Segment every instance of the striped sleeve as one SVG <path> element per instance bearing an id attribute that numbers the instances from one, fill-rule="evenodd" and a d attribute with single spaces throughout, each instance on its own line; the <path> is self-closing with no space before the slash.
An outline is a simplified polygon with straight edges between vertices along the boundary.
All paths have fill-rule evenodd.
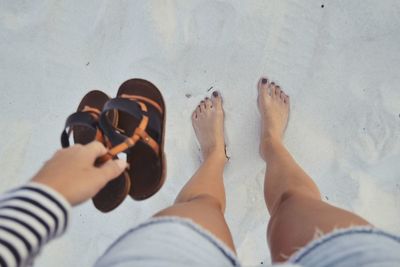
<path id="1" fill-rule="evenodd" d="M 67 228 L 70 214 L 71 207 L 64 197 L 54 190 L 42 184 L 31 182 L 24 186 L 8 192 L 0 197 L 0 266 L 27 266 L 39 252 L 42 246 L 54 238 L 63 234 Z"/>

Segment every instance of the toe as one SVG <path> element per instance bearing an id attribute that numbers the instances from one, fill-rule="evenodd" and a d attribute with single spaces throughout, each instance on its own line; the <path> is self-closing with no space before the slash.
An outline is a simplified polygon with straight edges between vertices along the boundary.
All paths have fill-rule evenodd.
<path id="1" fill-rule="evenodd" d="M 284 98 L 285 94 L 283 90 L 282 90 L 280 86 L 277 86 L 276 93 L 277 98 L 281 100 L 283 102 L 284 102 Z"/>
<path id="2" fill-rule="evenodd" d="M 274 82 L 271 82 L 269 85 L 270 95 L 274 97 L 276 94 L 276 87 Z"/>
<path id="3" fill-rule="evenodd" d="M 283 100 L 285 100 L 286 93 L 280 88 L 281 89 L 280 98 Z"/>
<path id="4" fill-rule="evenodd" d="M 263 77 L 259 80 L 258 85 L 259 96 L 260 95 L 269 95 L 269 82 L 267 78 Z"/>
<path id="5" fill-rule="evenodd" d="M 281 86 L 275 86 L 275 94 L 277 98 L 281 98 L 280 97 L 282 91 L 280 87 Z"/>
<path id="6" fill-rule="evenodd" d="M 197 106 L 196 111 L 198 117 L 201 113 L 202 111 L 202 104 L 201 103 Z"/>
<path id="7" fill-rule="evenodd" d="M 219 110 L 222 110 L 222 99 L 220 93 L 216 91 L 214 91 L 212 95 L 212 100 L 211 98 L 212 106 L 215 108 Z"/>
<path id="8" fill-rule="evenodd" d="M 205 105 L 206 109 L 209 109 L 213 107 L 211 99 L 208 97 L 206 97 L 204 101 L 205 101 Z"/>
<path id="9" fill-rule="evenodd" d="M 283 102 L 285 99 L 286 93 L 285 95 L 284 91 L 281 91 L 280 97 Z"/>
<path id="10" fill-rule="evenodd" d="M 200 103 L 201 112 L 204 112 L 206 109 L 206 105 L 205 100 L 202 100 Z"/>
<path id="11" fill-rule="evenodd" d="M 286 95 L 285 93 L 285 103 L 289 104 L 290 103 L 290 99 L 289 95 Z"/>
<path id="12" fill-rule="evenodd" d="M 197 108 L 194 112 L 193 110 L 192 117 L 191 115 L 192 119 L 193 120 L 197 119 Z"/>

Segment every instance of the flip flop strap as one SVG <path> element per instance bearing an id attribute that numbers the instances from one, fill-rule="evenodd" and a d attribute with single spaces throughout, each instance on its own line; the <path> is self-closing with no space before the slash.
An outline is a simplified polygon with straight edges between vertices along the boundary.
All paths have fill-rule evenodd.
<path id="1" fill-rule="evenodd" d="M 93 116 L 88 112 L 79 111 L 79 112 L 74 113 L 69 116 L 66 121 L 64 129 L 61 135 L 61 143 L 63 148 L 69 147 L 70 145 L 69 138 L 71 134 L 73 131 L 73 127 L 76 126 L 84 126 L 90 128 L 91 128 L 96 131 L 96 140 L 100 141 L 101 143 L 103 140 L 103 135 L 100 130 L 97 126 L 97 121 L 94 116 Z"/>
<path id="2" fill-rule="evenodd" d="M 108 101 L 105 105 L 99 121 L 100 126 L 111 142 L 113 146 L 108 152 L 108 153 L 98 159 L 96 164 L 100 164 L 114 157 L 119 153 L 127 150 L 135 145 L 140 140 L 147 144 L 158 156 L 160 156 L 159 145 L 148 133 L 147 129 L 160 132 L 160 126 L 155 115 L 150 114 L 145 103 L 138 101 L 134 101 L 124 98 L 116 98 Z M 141 122 L 138 125 L 131 136 L 122 135 L 119 130 L 107 120 L 107 112 L 113 110 L 116 109 L 127 113 Z"/>
<path id="3" fill-rule="evenodd" d="M 82 110 L 80 111 L 85 112 L 86 112 L 93 116 L 94 117 L 97 122 L 100 116 L 101 112 L 99 109 L 91 107 L 87 105 L 86 104 Z"/>
<path id="4" fill-rule="evenodd" d="M 159 111 L 161 115 L 163 114 L 163 110 L 159 104 L 155 101 L 149 98 L 142 96 L 126 94 L 123 94 L 119 97 L 129 99 L 133 101 L 145 102 L 146 103 L 151 105 Z"/>

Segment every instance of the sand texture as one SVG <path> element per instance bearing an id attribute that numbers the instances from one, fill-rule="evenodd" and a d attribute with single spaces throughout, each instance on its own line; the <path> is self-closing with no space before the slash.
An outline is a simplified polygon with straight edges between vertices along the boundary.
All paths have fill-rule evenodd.
<path id="1" fill-rule="evenodd" d="M 168 175 L 166 184 L 156 196 L 143 202 L 135 202 L 128 198 L 116 211 L 106 215 L 99 213 L 89 202 L 74 209 L 70 229 L 64 237 L 50 244 L 37 260 L 37 266 L 49 267 L 90 266 L 112 241 L 133 225 L 143 221 L 160 209 L 172 203 L 178 191 L 199 165 L 199 152 L 190 120 L 190 114 L 199 101 L 215 89 L 220 91 L 224 99 L 228 148 L 231 159 L 225 173 L 227 196 L 227 219 L 232 231 L 239 256 L 245 266 L 258 266 L 270 261 L 265 239 L 266 225 L 269 219 L 263 199 L 263 177 L 266 167 L 258 156 L 259 118 L 256 103 L 256 82 L 263 73 L 279 83 L 292 99 L 290 122 L 284 141 L 296 159 L 315 180 L 328 202 L 358 213 L 379 227 L 400 235 L 400 0 L 364 0 L 300 1 L 290 0 L 162 1 L 0 1 L 0 134 L 1 191 L 26 182 L 59 146 L 59 137 L 66 117 L 75 110 L 82 96 L 90 89 L 101 89 L 113 96 L 122 82 L 130 78 L 139 77 L 151 80 L 163 91 L 167 105 L 166 151 L 168 159 Z"/>

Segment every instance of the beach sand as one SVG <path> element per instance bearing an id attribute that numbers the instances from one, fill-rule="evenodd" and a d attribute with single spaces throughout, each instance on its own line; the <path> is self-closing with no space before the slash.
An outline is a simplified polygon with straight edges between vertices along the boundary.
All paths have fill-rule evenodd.
<path id="1" fill-rule="evenodd" d="M 258 155 L 259 119 L 256 103 L 256 83 L 262 74 L 279 83 L 292 99 L 291 115 L 285 143 L 296 159 L 316 181 L 326 201 L 361 215 L 378 227 L 400 234 L 400 18 L 400 2 L 395 0 L 311 1 L 280 0 L 260 1 L 49 1 L 3 1 L 0 5 L 0 107 L 0 143 L 1 191 L 26 182 L 60 145 L 59 138 L 66 117 L 75 110 L 82 96 L 91 89 L 100 89 L 114 97 L 120 84 L 130 78 L 138 77 L 150 80 L 162 90 L 167 104 L 166 150 L 168 162 L 167 183 L 157 195 L 143 202 L 135 202 L 129 198 L 116 210 L 108 214 L 101 214 L 89 202 L 74 209 L 69 230 L 64 237 L 51 243 L 37 259 L 36 266 L 90 266 L 118 236 L 131 227 L 172 203 L 177 193 L 200 163 L 199 152 L 190 120 L 190 114 L 199 101 L 214 90 L 219 90 L 224 98 L 228 151 L 231 158 L 225 173 L 227 196 L 227 221 L 231 228 L 239 257 L 245 266 L 262 266 L 270 261 L 265 235 L 269 217 L 263 199 L 263 178 L 266 166 Z"/>

